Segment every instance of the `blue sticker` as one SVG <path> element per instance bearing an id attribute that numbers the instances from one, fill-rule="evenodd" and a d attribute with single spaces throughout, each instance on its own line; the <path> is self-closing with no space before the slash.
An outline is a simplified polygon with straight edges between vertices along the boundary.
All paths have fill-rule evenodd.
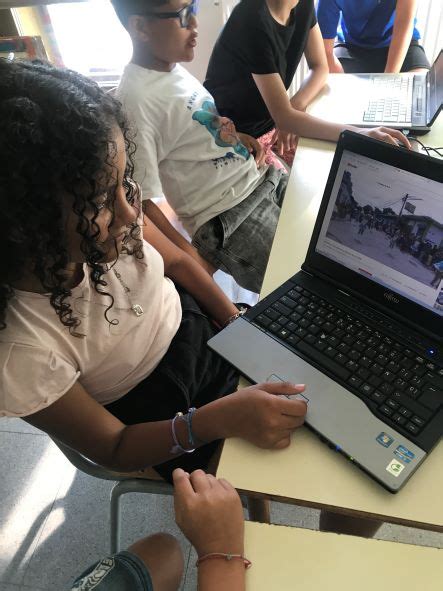
<path id="1" fill-rule="evenodd" d="M 399 452 L 397 447 L 397 449 L 394 451 L 394 455 L 395 455 L 404 462 L 406 463 L 410 463 L 411 461 L 411 459 Z"/>
<path id="2" fill-rule="evenodd" d="M 397 452 L 410 459 L 410 460 L 415 458 L 415 454 L 402 445 L 400 445 L 396 448 L 395 452 Z"/>
<path id="3" fill-rule="evenodd" d="M 382 432 L 377 436 L 376 441 L 382 445 L 383 446 L 387 448 L 391 445 L 394 440 L 394 438 L 384 432 Z"/>

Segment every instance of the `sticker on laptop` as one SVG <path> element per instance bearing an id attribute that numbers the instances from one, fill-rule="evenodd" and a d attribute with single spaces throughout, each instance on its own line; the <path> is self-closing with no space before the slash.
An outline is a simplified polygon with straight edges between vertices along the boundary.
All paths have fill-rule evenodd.
<path id="1" fill-rule="evenodd" d="M 387 448 L 393 443 L 394 439 L 394 438 L 384 432 L 382 432 L 376 437 L 376 441 L 383 446 Z"/>
<path id="2" fill-rule="evenodd" d="M 415 458 L 415 454 L 402 445 L 400 445 L 394 450 L 394 454 L 401 460 L 406 463 L 410 463 L 412 461 L 411 460 Z"/>
<path id="3" fill-rule="evenodd" d="M 397 451 L 402 454 L 406 457 L 410 459 L 414 459 L 416 455 L 404 446 L 403 445 L 399 445 L 396 449 L 395 451 Z"/>
<path id="4" fill-rule="evenodd" d="M 393 459 L 391 461 L 386 468 L 387 471 L 396 477 L 398 477 L 405 467 L 406 466 L 397 460 Z"/>

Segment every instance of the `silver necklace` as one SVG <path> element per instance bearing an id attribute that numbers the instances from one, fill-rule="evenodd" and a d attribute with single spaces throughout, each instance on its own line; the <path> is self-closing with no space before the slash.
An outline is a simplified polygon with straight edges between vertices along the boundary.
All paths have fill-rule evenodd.
<path id="1" fill-rule="evenodd" d="M 120 273 L 113 267 L 113 272 L 116 277 L 120 283 L 126 295 L 132 311 L 138 317 L 144 314 L 144 311 L 141 305 L 133 303 L 133 302 L 129 294 L 130 294 L 131 290 L 124 282 Z"/>

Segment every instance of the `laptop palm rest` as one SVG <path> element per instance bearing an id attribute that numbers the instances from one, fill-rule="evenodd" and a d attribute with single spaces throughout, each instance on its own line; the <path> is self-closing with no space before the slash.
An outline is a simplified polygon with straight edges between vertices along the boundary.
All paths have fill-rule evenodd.
<path id="1" fill-rule="evenodd" d="M 267 381 L 276 381 L 275 377 L 295 383 L 306 383 L 305 397 L 309 399 L 306 421 L 309 427 L 335 446 L 356 464 L 360 465 L 376 479 L 392 492 L 397 492 L 408 479 L 427 455 L 424 451 L 373 415 L 364 402 L 306 361 L 245 320 L 240 318 L 210 340 L 207 345 L 239 369 L 241 373 L 255 383 Z M 395 451 L 400 448 L 409 451 L 409 462 L 399 462 Z"/>

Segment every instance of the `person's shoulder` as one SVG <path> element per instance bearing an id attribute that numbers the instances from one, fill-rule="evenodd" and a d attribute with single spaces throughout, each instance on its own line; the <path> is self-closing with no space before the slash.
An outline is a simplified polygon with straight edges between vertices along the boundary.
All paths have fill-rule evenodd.
<path id="1" fill-rule="evenodd" d="M 270 15 L 265 0 L 241 0 L 234 8 L 229 19 L 227 24 L 236 27 L 243 27 L 246 31 L 250 31 L 254 29 L 262 29 L 263 27 L 267 27 Z"/>
<path id="2" fill-rule="evenodd" d="M 311 17 L 315 14 L 315 7 L 314 0 L 300 0 L 296 7 L 296 10 L 298 15 L 302 15 L 310 18 Z"/>

